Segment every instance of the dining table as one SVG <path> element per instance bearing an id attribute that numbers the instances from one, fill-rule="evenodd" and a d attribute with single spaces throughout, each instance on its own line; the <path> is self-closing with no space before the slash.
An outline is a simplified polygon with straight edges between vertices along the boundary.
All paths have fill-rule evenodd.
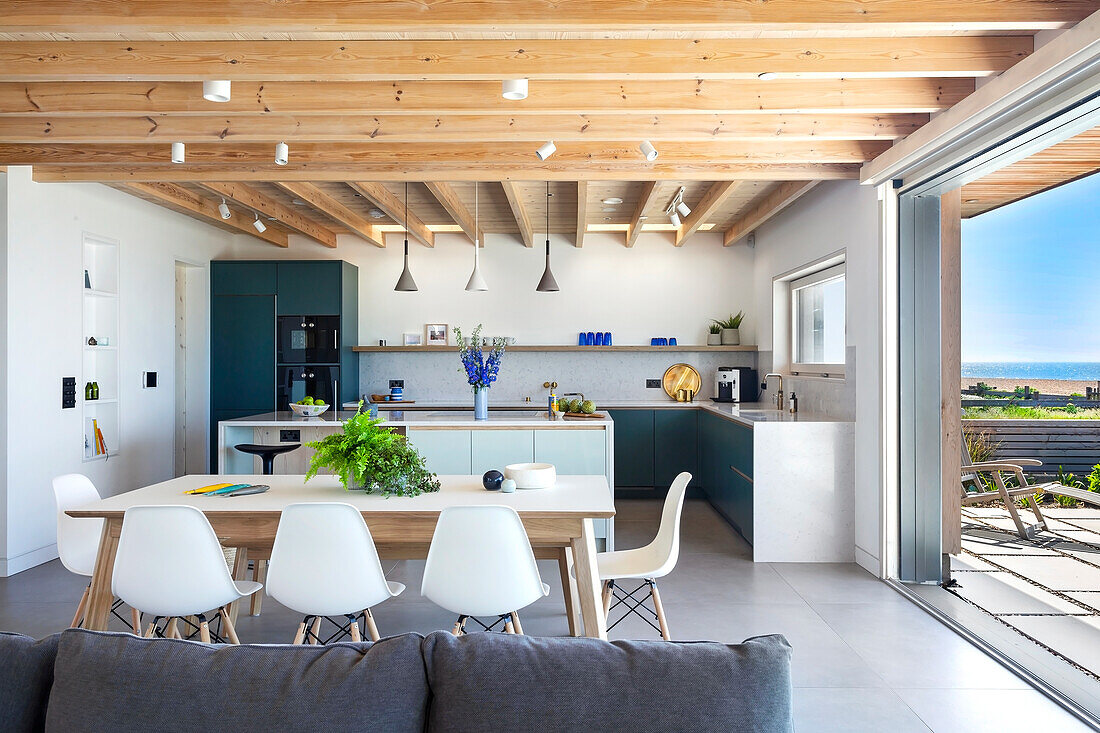
<path id="1" fill-rule="evenodd" d="M 250 552 L 255 557 L 269 557 L 283 508 L 299 502 L 337 502 L 350 504 L 362 513 L 382 560 L 425 559 L 441 510 L 455 506 L 505 505 L 517 510 L 538 559 L 558 559 L 570 634 L 590 637 L 606 639 L 607 631 L 597 567 L 593 520 L 614 517 L 615 511 L 611 490 L 604 475 L 559 475 L 552 488 L 521 489 L 511 493 L 485 490 L 480 475 L 439 475 L 440 491 L 411 496 L 390 496 L 345 489 L 336 476 L 319 475 L 306 482 L 303 475 L 233 475 L 233 482 L 268 485 L 270 490 L 257 494 L 235 496 L 191 494 L 187 491 L 225 481 L 224 475 L 186 475 L 102 499 L 67 511 L 72 517 L 104 520 L 86 608 L 84 628 L 105 631 L 113 601 L 112 580 L 115 558 L 127 508 L 154 505 L 187 505 L 203 511 L 224 548 L 236 548 L 235 577 L 240 578 Z"/>

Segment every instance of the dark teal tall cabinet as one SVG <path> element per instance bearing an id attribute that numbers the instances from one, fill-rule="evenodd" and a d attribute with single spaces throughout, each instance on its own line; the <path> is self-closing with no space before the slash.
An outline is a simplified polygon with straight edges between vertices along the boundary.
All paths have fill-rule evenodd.
<path id="1" fill-rule="evenodd" d="M 343 261 L 211 261 L 211 393 L 211 449 L 210 453 L 211 471 L 216 473 L 218 421 L 276 410 L 276 316 L 302 314 L 339 316 L 340 403 L 357 399 L 359 389 L 358 364 L 353 351 L 358 335 L 358 272 L 355 266 Z"/>

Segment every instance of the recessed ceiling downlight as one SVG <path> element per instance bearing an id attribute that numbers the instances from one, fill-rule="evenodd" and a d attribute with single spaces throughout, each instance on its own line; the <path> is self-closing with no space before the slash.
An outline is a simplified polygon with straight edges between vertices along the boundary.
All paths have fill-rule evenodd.
<path id="1" fill-rule="evenodd" d="M 372 218 L 377 219 L 385 218 L 386 214 L 381 210 L 377 208 L 372 208 L 368 211 L 368 215 Z"/>

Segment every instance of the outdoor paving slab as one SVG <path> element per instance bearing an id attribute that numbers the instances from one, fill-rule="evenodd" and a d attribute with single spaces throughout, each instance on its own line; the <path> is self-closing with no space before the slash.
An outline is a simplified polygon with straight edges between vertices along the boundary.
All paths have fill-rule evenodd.
<path id="1" fill-rule="evenodd" d="M 1038 544 L 1017 539 L 1011 539 L 1003 533 L 992 530 L 964 531 L 962 538 L 962 547 L 980 556 L 991 555 L 1033 555 L 1058 556 L 1057 552 Z"/>
<path id="2" fill-rule="evenodd" d="M 1058 546 L 1058 549 L 1071 556 L 1091 564 L 1100 566 L 1100 548 L 1094 548 L 1078 543 L 1068 542 Z"/>
<path id="3" fill-rule="evenodd" d="M 1100 644 L 1096 643 L 1100 635 L 1100 617 L 1092 616 L 1005 616 L 1002 620 L 1095 674 L 1100 674 Z"/>
<path id="4" fill-rule="evenodd" d="M 969 600 L 989 612 L 995 614 L 1049 614 L 1054 613 L 1087 614 L 1087 610 L 1006 572 L 992 572 L 988 573 L 968 573 L 954 578 L 960 586 L 950 590 L 960 596 Z"/>
<path id="5" fill-rule="evenodd" d="M 1031 579 L 1053 590 L 1066 591 L 1095 590 L 1100 588 L 1100 568 L 1092 566 L 1069 557 L 1047 557 L 1006 556 L 996 559 L 999 564 L 1023 576 Z"/>
<path id="6" fill-rule="evenodd" d="M 972 555 L 965 554 L 950 557 L 951 566 L 952 572 L 981 571 L 995 571 L 998 569 L 988 562 Z"/>
<path id="7" fill-rule="evenodd" d="M 1100 613 L 1100 590 L 1096 591 L 1078 591 L 1066 592 L 1067 595 L 1081 602 L 1086 604 Z"/>

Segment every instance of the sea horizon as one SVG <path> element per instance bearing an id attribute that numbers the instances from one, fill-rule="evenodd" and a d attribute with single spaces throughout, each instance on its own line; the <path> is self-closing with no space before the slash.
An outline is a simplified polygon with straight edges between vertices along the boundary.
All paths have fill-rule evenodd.
<path id="1" fill-rule="evenodd" d="M 1100 380 L 1100 362 L 1092 361 L 1064 361 L 1038 362 L 1016 361 L 1014 362 L 963 362 L 961 376 L 965 378 L 1018 379 L 1039 379 L 1077 381 L 1091 381 Z"/>

